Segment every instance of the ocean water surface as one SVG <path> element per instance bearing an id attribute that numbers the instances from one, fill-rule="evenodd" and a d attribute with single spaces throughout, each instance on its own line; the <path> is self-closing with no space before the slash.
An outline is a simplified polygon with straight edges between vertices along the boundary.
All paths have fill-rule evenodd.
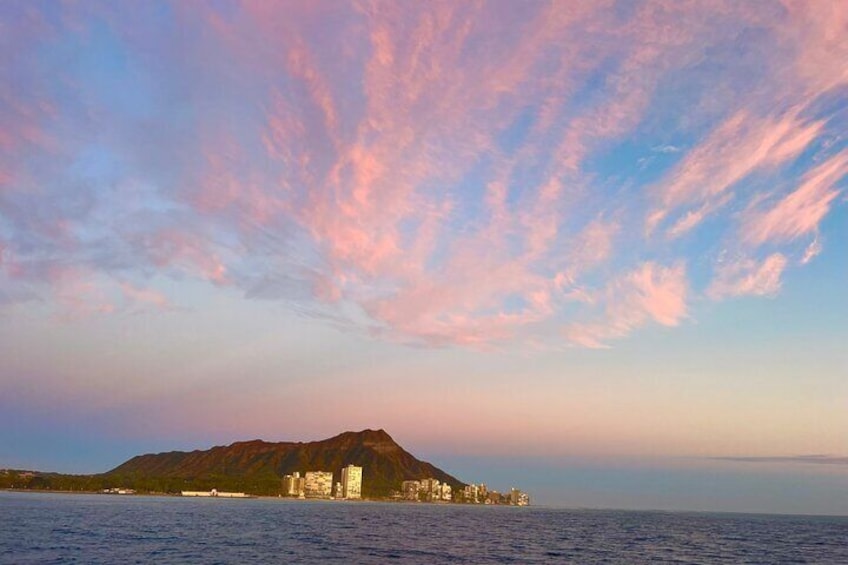
<path id="1" fill-rule="evenodd" d="M 162 497 L 0 492 L 0 564 L 55 563 L 394 563 L 415 564 L 452 563 L 751 563 L 761 564 L 792 563 L 848 564 L 848 517 L 823 517 L 589 510 L 328 501 L 193 499 Z"/>

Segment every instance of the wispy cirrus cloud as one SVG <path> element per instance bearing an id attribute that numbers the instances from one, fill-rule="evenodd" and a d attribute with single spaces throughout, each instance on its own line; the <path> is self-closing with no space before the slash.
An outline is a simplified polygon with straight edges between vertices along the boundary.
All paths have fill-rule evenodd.
<path id="1" fill-rule="evenodd" d="M 805 264 L 809 263 L 813 259 L 822 252 L 823 247 L 817 235 L 813 240 L 807 247 L 801 260 L 801 264 Z"/>
<path id="2" fill-rule="evenodd" d="M 829 5 L 826 16 L 792 2 L 724 3 L 708 6 L 643 2 L 624 8 L 614 3 L 435 3 L 402 7 L 392 2 L 317 2 L 289 4 L 249 2 L 195 6 L 165 2 L 126 13 L 110 5 L 1 7 L 4 29 L 32 30 L 1 35 L 5 52 L 18 53 L 2 70 L 0 129 L 0 281 L 7 296 L 35 296 L 69 309 L 65 296 L 98 294 L 90 286 L 75 292 L 48 273 L 72 267 L 92 275 L 103 301 L 119 312 L 125 302 L 162 310 L 171 300 L 151 284 L 156 276 L 196 279 L 242 291 L 247 299 L 286 300 L 301 312 L 354 313 L 348 324 L 387 339 L 415 343 L 488 347 L 512 341 L 600 347 L 650 324 L 672 327 L 698 315 L 689 302 L 702 295 L 712 299 L 777 294 L 783 274 L 822 251 L 823 237 L 800 255 L 794 240 L 819 234 L 823 220 L 835 208 L 845 169 L 845 142 L 837 137 L 848 79 L 843 7 Z M 709 272 L 689 280 L 706 238 L 746 259 L 710 262 Z M 109 308 L 75 308 L 94 315 Z"/>
<path id="3" fill-rule="evenodd" d="M 782 242 L 815 232 L 840 192 L 836 184 L 848 174 L 848 152 L 844 152 L 829 158 L 806 173 L 798 187 L 771 206 L 758 206 L 748 212 L 742 227 L 743 239 L 754 245 L 760 245 L 767 242 Z"/>
<path id="4" fill-rule="evenodd" d="M 677 326 L 687 315 L 687 299 L 688 285 L 685 268 L 681 263 L 667 268 L 648 261 L 635 270 L 611 282 L 601 295 L 594 302 L 605 304 L 605 313 L 600 319 L 586 323 L 579 322 L 566 327 L 565 336 L 571 342 L 585 347 L 598 348 L 606 347 L 610 340 L 626 336 L 632 331 L 650 322 L 670 327 Z"/>
<path id="5" fill-rule="evenodd" d="M 647 220 L 649 232 L 672 211 L 682 206 L 696 204 L 697 210 L 690 210 L 669 229 L 668 236 L 676 237 L 692 229 L 709 213 L 716 211 L 729 201 L 726 191 L 759 169 L 778 167 L 798 156 L 821 132 L 822 122 L 807 124 L 794 115 L 776 119 L 752 116 L 746 111 L 740 111 L 721 124 L 700 144 L 686 156 L 669 179 L 660 186 L 660 198 L 663 204 L 649 215 Z"/>
<path id="6" fill-rule="evenodd" d="M 717 268 L 715 277 L 707 290 L 707 295 L 714 299 L 747 295 L 762 296 L 774 296 L 779 292 L 781 284 L 781 276 L 788 263 L 787 259 L 782 253 L 775 253 L 760 261 L 749 258 L 742 258 L 721 263 Z"/>
<path id="7" fill-rule="evenodd" d="M 163 293 L 147 288 L 138 287 L 129 282 L 120 283 L 120 288 L 125 298 L 129 301 L 142 306 L 151 305 L 160 310 L 167 310 L 170 306 L 170 301 Z"/>

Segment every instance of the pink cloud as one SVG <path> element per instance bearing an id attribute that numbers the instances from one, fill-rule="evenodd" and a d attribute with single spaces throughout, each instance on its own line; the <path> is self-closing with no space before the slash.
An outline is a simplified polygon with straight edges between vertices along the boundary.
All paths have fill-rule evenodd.
<path id="1" fill-rule="evenodd" d="M 164 230 L 156 233 L 153 237 L 146 241 L 146 251 L 154 264 L 161 268 L 173 266 L 181 270 L 218 284 L 226 284 L 230 281 L 227 276 L 227 269 L 217 254 L 209 250 L 206 240 L 202 239 L 195 234 L 176 230 Z"/>
<path id="2" fill-rule="evenodd" d="M 323 118 L 325 129 L 334 139 L 337 133 L 338 123 L 338 117 L 330 87 L 320 71 L 316 66 L 307 47 L 301 43 L 297 43 L 288 51 L 287 65 L 292 76 L 301 79 L 309 93 L 309 97 L 320 111 Z"/>
<path id="3" fill-rule="evenodd" d="M 451 278 L 446 280 L 420 280 L 386 298 L 365 304 L 369 315 L 401 335 L 433 344 L 458 343 L 467 345 L 501 342 L 513 337 L 524 327 L 544 319 L 552 314 L 551 283 L 543 278 L 526 273 L 520 264 L 514 262 L 498 265 L 484 258 L 477 260 L 467 256 L 463 268 L 451 269 Z M 506 309 L 503 304 L 509 297 L 518 300 L 522 303 L 514 309 Z"/>
<path id="4" fill-rule="evenodd" d="M 282 218 L 288 219 L 291 209 L 291 190 L 287 183 L 266 180 L 245 164 L 249 162 L 249 157 L 230 132 L 224 130 L 216 135 L 210 134 L 204 141 L 201 152 L 206 165 L 198 172 L 194 185 L 186 190 L 191 205 L 204 215 L 229 217 L 236 221 L 235 228 L 249 236 L 259 227 L 273 226 Z"/>
<path id="5" fill-rule="evenodd" d="M 649 233 L 678 207 L 694 204 L 697 208 L 688 211 L 674 223 L 667 233 L 671 237 L 676 237 L 692 229 L 709 214 L 717 210 L 729 201 L 728 189 L 759 169 L 776 168 L 794 158 L 822 132 L 823 122 L 805 123 L 794 111 L 781 118 L 758 118 L 745 111 L 740 111 L 723 122 L 705 140 L 692 150 L 658 187 L 656 191 L 662 204 L 649 213 L 646 222 Z"/>
<path id="6" fill-rule="evenodd" d="M 724 206 L 730 200 L 719 196 L 755 173 L 772 172 L 791 162 L 809 148 L 824 134 L 826 121 L 806 120 L 802 116 L 820 97 L 842 85 L 848 84 L 848 67 L 843 63 L 848 55 L 848 43 L 844 32 L 848 16 L 848 9 L 840 3 L 829 4 L 820 10 L 811 10 L 806 2 L 785 1 L 782 7 L 787 11 L 784 18 L 761 20 L 779 40 L 780 45 L 791 46 L 791 51 L 776 50 L 764 58 L 763 64 L 774 64 L 776 78 L 770 86 L 771 102 L 743 104 L 687 155 L 657 189 L 659 204 L 646 215 L 646 226 L 649 234 L 682 207 L 690 208 L 675 219 L 665 235 L 674 238 L 688 232 L 708 216 Z M 740 5 L 742 18 L 756 21 L 759 16 Z M 773 115 L 764 114 L 763 106 Z"/>
<path id="7" fill-rule="evenodd" d="M 768 13 L 738 2 L 714 5 L 642 3 L 623 13 L 615 3 L 364 3 L 247 1 L 223 8 L 211 5 L 194 10 L 175 5 L 179 32 L 165 41 L 178 56 L 162 66 L 150 65 L 146 41 L 160 37 L 113 10 L 91 9 L 126 41 L 128 61 L 143 60 L 152 74 L 165 70 L 157 96 L 194 109 L 175 135 L 159 137 L 167 165 L 161 175 L 143 157 L 155 143 L 121 126 L 90 126 L 88 115 L 61 125 L 81 134 L 84 146 L 107 143 L 117 162 L 156 188 L 157 203 L 116 230 L 118 236 L 89 253 L 82 238 L 111 239 L 100 219 L 66 217 L 77 202 L 42 205 L 32 211 L 22 197 L 19 230 L 45 238 L 29 245 L 51 247 L 45 263 L 105 257 L 100 268 L 112 280 L 128 280 L 115 272 L 135 263 L 140 270 L 253 288 L 257 280 L 293 278 L 308 308 L 351 308 L 367 330 L 404 341 L 481 346 L 513 338 L 536 337 L 563 324 L 571 342 L 598 347 L 648 324 L 674 326 L 687 317 L 687 273 L 676 241 L 711 217 L 738 203 L 748 244 L 781 243 L 815 232 L 832 203 L 835 180 L 809 176 L 798 190 L 769 209 L 773 196 L 760 195 L 752 206 L 742 183 L 759 175 L 775 175 L 816 146 L 829 125 L 809 102 L 843 79 L 842 9 L 831 8 L 825 18 L 795 4 Z M 741 99 L 724 93 L 747 83 L 732 59 L 716 61 L 729 69 L 709 98 L 669 114 L 662 86 L 700 73 L 705 54 L 727 45 L 746 51 L 779 44 L 779 53 L 763 55 L 763 90 Z M 55 132 L 43 126 L 80 104 L 90 115 L 102 115 L 100 106 L 80 99 L 57 109 L 44 102 L 27 104 L 9 87 L 0 86 L 0 100 L 14 109 L 0 117 L 0 148 L 45 153 Z M 679 160 L 646 197 L 637 179 L 597 170 L 611 148 L 649 136 L 648 148 L 691 145 L 676 138 L 655 139 L 667 127 L 684 138 L 708 128 L 712 130 L 686 150 L 651 157 Z M 713 294 L 726 297 L 750 275 L 750 289 L 769 288 L 768 278 L 751 265 L 724 275 Z M 119 287 L 125 301 L 163 308 L 168 299 L 151 290 L 124 283 Z M 32 172 L 0 157 L 0 184 Z M 668 238 L 642 238 L 645 225 Z M 655 256 L 629 273 L 620 268 Z M 747 30 L 760 30 L 749 46 Z"/>
<path id="8" fill-rule="evenodd" d="M 87 269 L 72 267 L 64 267 L 52 266 L 47 273 L 52 289 L 54 297 L 59 307 L 57 314 L 58 319 L 65 321 L 72 321 L 89 318 L 101 314 L 112 314 L 117 310 L 107 284 L 98 274 Z"/>
<path id="9" fill-rule="evenodd" d="M 192 202 L 201 210 L 207 212 L 214 212 L 226 209 L 240 202 L 250 201 L 244 198 L 244 188 L 243 184 L 233 171 L 237 166 L 240 156 L 240 151 L 236 140 L 226 134 L 222 134 L 211 143 L 207 141 L 203 149 L 203 154 L 206 164 L 202 172 L 202 176 L 194 188 Z"/>
<path id="10" fill-rule="evenodd" d="M 848 56 L 848 41 L 844 30 L 848 27 L 848 6 L 841 2 L 823 3 L 812 10 L 807 2 L 800 0 L 786 0 L 783 4 L 788 13 L 785 27 L 781 28 L 784 37 L 798 47 L 798 56 L 792 63 L 794 77 L 808 94 L 824 92 L 839 85 L 848 83 L 848 68 L 844 63 Z"/>
<path id="11" fill-rule="evenodd" d="M 676 326 L 682 318 L 686 317 L 686 296 L 687 286 L 685 269 L 682 264 L 667 268 L 649 262 L 644 264 L 641 269 L 634 272 L 625 279 L 634 293 L 620 306 L 616 306 L 613 311 L 618 319 L 628 318 L 628 311 L 637 312 L 641 309 L 657 322 L 667 326 Z M 621 312 L 615 312 L 619 307 Z"/>
<path id="12" fill-rule="evenodd" d="M 55 154 L 58 149 L 56 141 L 46 127 L 49 122 L 55 115 L 55 110 L 47 99 L 26 99 L 18 92 L 9 86 L 0 86 L 0 105 L 3 109 L 0 113 L 0 183 L 0 190 L 10 189 L 14 185 L 31 177 L 25 165 L 26 157 L 31 154 L 46 153 Z"/>
<path id="13" fill-rule="evenodd" d="M 161 310 L 167 309 L 171 306 L 169 300 L 164 294 L 149 288 L 141 288 L 127 282 L 120 282 L 119 286 L 124 297 L 127 301 L 144 305 L 149 305 Z"/>
<path id="14" fill-rule="evenodd" d="M 273 92 L 272 101 L 267 114 L 267 131 L 262 134 L 262 140 L 267 152 L 270 157 L 281 161 L 294 170 L 304 168 L 308 165 L 309 159 L 308 154 L 303 154 L 298 151 L 306 146 L 295 141 L 306 136 L 307 128 L 302 117 L 287 99 L 278 92 Z"/>
<path id="15" fill-rule="evenodd" d="M 806 249 L 803 256 L 801 260 L 801 264 L 806 264 L 808 263 L 822 252 L 822 245 L 820 241 L 818 236 L 816 236 Z"/>
<path id="16" fill-rule="evenodd" d="M 567 160 L 556 157 L 542 180 L 524 189 L 518 203 L 506 202 L 514 196 L 513 177 L 526 159 L 537 159 L 555 136 L 566 146 L 616 137 L 637 125 L 655 87 L 646 74 L 657 77 L 674 62 L 655 48 L 636 50 L 617 67 L 612 93 L 573 121 L 554 107 L 581 83 L 564 63 L 553 76 L 540 79 L 534 69 L 554 48 L 567 50 L 586 76 L 604 61 L 628 51 L 612 42 L 601 42 L 603 53 L 562 36 L 609 19 L 609 14 L 594 7 L 553 6 L 535 11 L 520 25 L 529 32 L 507 39 L 480 24 L 487 11 L 470 6 L 437 5 L 407 13 L 387 4 L 378 10 L 360 6 L 372 50 L 362 69 L 363 114 L 340 111 L 348 86 L 333 80 L 336 64 L 306 32 L 314 15 L 298 8 L 285 16 L 265 3 L 248 3 L 246 16 L 264 45 L 242 36 L 234 22 L 212 20 L 234 58 L 266 77 L 265 62 L 280 66 L 292 79 L 291 88 L 270 87 L 261 141 L 268 157 L 281 166 L 285 174 L 265 177 L 233 173 L 243 159 L 237 140 L 225 135 L 206 136 L 205 164 L 191 202 L 204 214 L 232 213 L 250 226 L 294 219 L 310 235 L 327 264 L 314 279 L 314 291 L 321 300 L 351 300 L 365 306 L 376 321 L 406 335 L 482 335 L 487 325 L 503 335 L 554 315 L 559 300 L 569 300 L 580 287 L 575 281 L 566 292 L 552 293 L 556 271 L 574 276 L 611 258 L 618 222 L 594 222 L 572 240 L 563 228 L 583 186 L 561 179 Z M 461 196 L 423 187 L 430 185 L 450 186 L 475 161 L 497 151 L 497 131 L 508 126 L 520 113 L 521 105 L 542 98 L 550 101 L 548 117 L 535 123 L 525 148 L 490 179 L 487 205 L 492 217 L 455 237 L 447 223 Z M 199 242 L 175 243 L 166 231 L 151 246 L 151 256 L 160 267 L 175 264 L 215 281 L 216 266 Z M 657 13 L 640 11 L 640 25 L 616 31 L 633 43 L 650 27 Z M 468 46 L 477 40 L 503 56 L 467 59 Z M 685 41 L 686 33 L 668 37 L 668 48 Z M 509 299 L 523 305 L 517 309 L 503 305 Z M 339 30 L 342 45 L 346 45 L 348 30 Z M 344 60 L 349 54 L 342 49 L 335 58 Z M 450 324 L 462 326 L 462 332 L 451 332 Z M 447 238 L 454 241 L 445 251 L 441 247 Z M 564 132 L 557 122 L 571 124 Z"/>
<path id="17" fill-rule="evenodd" d="M 509 98 L 527 78 L 527 61 L 545 51 L 545 41 L 520 44 L 524 56 L 497 66 L 497 86 L 492 86 L 488 77 L 478 78 L 480 61 L 472 68 L 453 68 L 444 62 L 457 59 L 465 39 L 476 32 L 468 15 L 446 10 L 433 17 L 426 16 L 411 31 L 385 24 L 373 14 L 373 56 L 367 67 L 365 91 L 369 100 L 368 112 L 357 136 L 385 140 L 364 146 L 359 142 L 343 147 L 326 189 L 316 193 L 303 221 L 327 249 L 338 269 L 360 273 L 363 285 L 389 281 L 390 294 L 366 303 L 366 309 L 375 319 L 402 334 L 435 339 L 481 340 L 483 335 L 504 336 L 552 315 L 552 278 L 535 272 L 560 245 L 563 197 L 570 196 L 554 173 L 525 193 L 518 208 L 507 205 L 510 177 L 521 162 L 508 160 L 487 186 L 485 201 L 490 221 L 456 240 L 436 273 L 422 272 L 443 230 L 444 204 L 432 201 L 416 187 L 433 174 L 446 180 L 458 174 L 457 164 L 495 149 L 495 141 L 472 118 L 476 108 L 496 105 L 494 97 Z M 612 225 L 593 224 L 586 232 L 580 262 L 595 265 L 611 255 Z M 439 144 L 460 149 L 454 154 L 445 153 L 441 160 L 430 154 L 427 142 L 429 131 L 438 124 L 452 124 L 449 130 L 438 129 Z M 550 14 L 528 24 L 549 29 L 540 36 L 554 41 L 553 25 L 570 26 L 587 12 L 549 20 Z M 410 246 L 398 228 L 404 221 L 426 226 Z M 527 305 L 517 313 L 505 310 L 502 302 L 512 297 Z M 611 136 L 623 129 L 606 125 L 597 136 Z M 345 291 L 354 298 L 358 291 L 349 284 Z M 458 134 L 467 134 L 458 147 Z M 541 136 L 528 144 L 543 143 Z M 423 137 L 410 137 L 417 130 Z M 598 115 L 610 112 L 599 108 Z"/>
<path id="18" fill-rule="evenodd" d="M 848 173 L 848 150 L 843 152 L 828 159 L 804 175 L 799 187 L 768 209 L 752 209 L 746 214 L 741 228 L 743 239 L 753 245 L 761 245 L 767 242 L 781 242 L 790 240 L 816 231 L 820 222 L 828 212 L 833 201 L 841 191 L 833 187 Z"/>
<path id="19" fill-rule="evenodd" d="M 774 296 L 779 292 L 781 285 L 781 276 L 787 264 L 787 258 L 782 253 L 775 253 L 760 262 L 747 258 L 722 263 L 717 269 L 716 274 L 707 291 L 707 295 L 712 299 L 717 300 L 727 297 L 734 297 L 747 295 L 764 296 Z"/>
<path id="20" fill-rule="evenodd" d="M 610 258 L 614 250 L 614 242 L 621 230 L 621 222 L 613 221 L 606 221 L 598 219 L 589 223 L 577 236 L 572 245 L 572 259 L 575 265 L 581 269 L 585 269 L 605 262 Z"/>
<path id="21" fill-rule="evenodd" d="M 692 60 L 690 47 L 712 32 L 691 12 L 644 7 L 627 25 L 611 26 L 603 10 L 540 10 L 522 26 L 535 32 L 496 62 L 482 58 L 467 64 L 462 55 L 467 42 L 486 39 L 474 8 L 440 5 L 415 15 L 403 14 L 389 5 L 380 10 L 363 8 L 371 51 L 363 76 L 364 109 L 353 127 L 343 128 L 339 107 L 344 98 L 314 43 L 295 37 L 280 42 L 283 64 L 301 81 L 316 114 L 312 116 L 278 92 L 269 108 L 263 142 L 269 155 L 285 164 L 287 191 L 298 184 L 305 187 L 302 201 L 295 192 L 288 193 L 291 214 L 316 242 L 329 266 L 315 281 L 316 294 L 326 301 L 354 300 L 388 332 L 431 340 L 481 340 L 509 334 L 556 315 L 559 300 L 616 304 L 603 333 L 622 336 L 644 321 L 627 322 L 629 312 L 642 312 L 646 319 L 671 326 L 685 314 L 685 273 L 681 269 L 682 289 L 649 269 L 645 280 L 629 280 L 633 287 L 642 289 L 643 303 L 630 295 L 628 306 L 606 294 L 592 296 L 578 280 L 588 270 L 613 258 L 621 222 L 595 222 L 576 235 L 564 229 L 571 214 L 584 214 L 587 183 L 579 172 L 584 157 L 602 142 L 621 137 L 640 123 L 664 73 Z M 736 111 L 688 155 L 658 190 L 659 206 L 652 210 L 658 221 L 685 206 L 692 207 L 674 221 L 667 234 L 678 238 L 731 201 L 729 187 L 756 171 L 777 168 L 797 157 L 821 134 L 823 122 L 804 122 L 796 106 L 768 118 L 748 109 Z M 446 223 L 459 195 L 422 189 L 425 183 L 447 185 L 461 176 L 465 164 L 488 154 L 500 156 L 482 197 L 488 217 L 455 234 Z M 549 101 L 516 157 L 500 155 L 495 134 L 486 118 L 507 127 L 516 116 L 513 104 L 528 101 Z M 615 60 L 604 97 L 570 117 L 563 113 L 573 88 L 580 86 L 580 73 L 589 73 L 604 60 Z M 559 148 L 541 181 L 522 187 L 516 198 L 513 177 L 525 161 L 536 159 L 552 141 Z M 607 27 L 623 44 L 602 42 L 598 53 L 574 41 L 563 47 L 562 34 L 593 25 Z M 537 82 L 532 72 L 535 61 L 554 46 L 573 53 L 574 68 L 563 64 L 548 79 Z M 316 131 L 333 140 L 332 159 L 320 168 Z M 517 313 L 504 306 L 509 299 L 526 305 Z M 448 237 L 453 243 L 433 261 L 440 243 Z M 557 273 L 568 275 L 569 285 L 555 282 Z M 268 192 L 267 183 L 254 197 L 259 202 Z M 657 36 L 657 42 L 644 44 L 645 36 Z M 297 142 L 305 134 L 310 143 Z"/>
<path id="22" fill-rule="evenodd" d="M 685 267 L 682 263 L 667 268 L 652 262 L 645 262 L 637 269 L 610 282 L 601 294 L 605 305 L 605 314 L 601 319 L 590 322 L 577 322 L 566 325 L 563 331 L 564 337 L 573 344 L 593 348 L 607 347 L 610 340 L 622 338 L 638 328 L 652 321 L 664 326 L 674 327 L 687 317 L 687 302 L 688 284 Z"/>
<path id="23" fill-rule="evenodd" d="M 726 205 L 732 198 L 731 194 L 727 193 L 723 195 L 707 201 L 702 205 L 696 209 L 690 210 L 683 215 L 668 229 L 667 234 L 669 238 L 676 238 L 681 236 L 693 229 L 698 225 L 707 217 Z"/>

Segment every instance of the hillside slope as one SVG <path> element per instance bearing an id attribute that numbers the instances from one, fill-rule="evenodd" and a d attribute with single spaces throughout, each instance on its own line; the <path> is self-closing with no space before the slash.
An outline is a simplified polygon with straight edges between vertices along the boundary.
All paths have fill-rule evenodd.
<path id="1" fill-rule="evenodd" d="M 341 468 L 351 463 L 363 467 L 363 495 L 367 497 L 387 496 L 392 490 L 398 490 L 403 480 L 433 477 L 456 488 L 464 485 L 461 481 L 429 463 L 420 461 L 400 446 L 383 430 L 365 430 L 358 432 L 347 432 L 325 440 L 310 442 L 286 442 L 272 443 L 259 440 L 248 441 L 189 452 L 171 452 L 136 456 L 105 474 L 109 478 L 124 485 L 149 490 L 169 490 L 218 488 L 241 490 L 258 494 L 277 494 L 281 487 L 280 478 L 285 474 L 315 470 L 333 471 L 335 481 L 340 481 Z"/>

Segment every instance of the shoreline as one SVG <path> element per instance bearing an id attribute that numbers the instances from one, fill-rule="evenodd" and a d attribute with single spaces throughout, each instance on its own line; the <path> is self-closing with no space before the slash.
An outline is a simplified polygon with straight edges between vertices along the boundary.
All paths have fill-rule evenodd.
<path id="1" fill-rule="evenodd" d="M 467 503 L 443 501 L 415 501 L 392 498 L 364 498 L 356 499 L 308 497 L 304 498 L 285 496 L 249 495 L 242 497 L 218 497 L 208 496 L 204 497 L 186 496 L 176 493 L 148 492 L 124 493 L 107 493 L 98 491 L 42 489 L 8 488 L 2 488 L 0 492 L 8 492 L 40 494 L 97 495 L 117 498 L 138 497 L 156 497 L 190 499 L 260 500 L 311 502 L 368 503 L 392 503 L 408 505 L 453 506 L 486 506 L 521 507 L 516 505 L 500 504 Z"/>
<path id="2" fill-rule="evenodd" d="M 636 508 L 548 506 L 531 505 L 522 507 L 513 505 L 458 503 L 439 501 L 407 501 L 388 498 L 384 499 L 339 499 L 280 497 L 263 495 L 240 499 L 226 499 L 230 500 L 267 500 L 317 502 L 389 503 L 395 503 L 405 505 L 449 506 L 466 507 L 500 507 L 571 512 L 616 512 L 639 513 L 691 514 L 718 516 L 747 516 L 816 518 L 848 520 L 848 514 L 785 513 L 725 511 L 719 510 Z M 5 492 L 39 494 L 100 495 L 118 498 L 137 497 L 190 498 L 195 497 L 184 497 L 178 494 L 162 493 L 110 494 L 93 491 L 73 491 L 40 489 L 0 488 L 0 494 Z M 211 499 L 216 497 L 206 497 Z"/>

